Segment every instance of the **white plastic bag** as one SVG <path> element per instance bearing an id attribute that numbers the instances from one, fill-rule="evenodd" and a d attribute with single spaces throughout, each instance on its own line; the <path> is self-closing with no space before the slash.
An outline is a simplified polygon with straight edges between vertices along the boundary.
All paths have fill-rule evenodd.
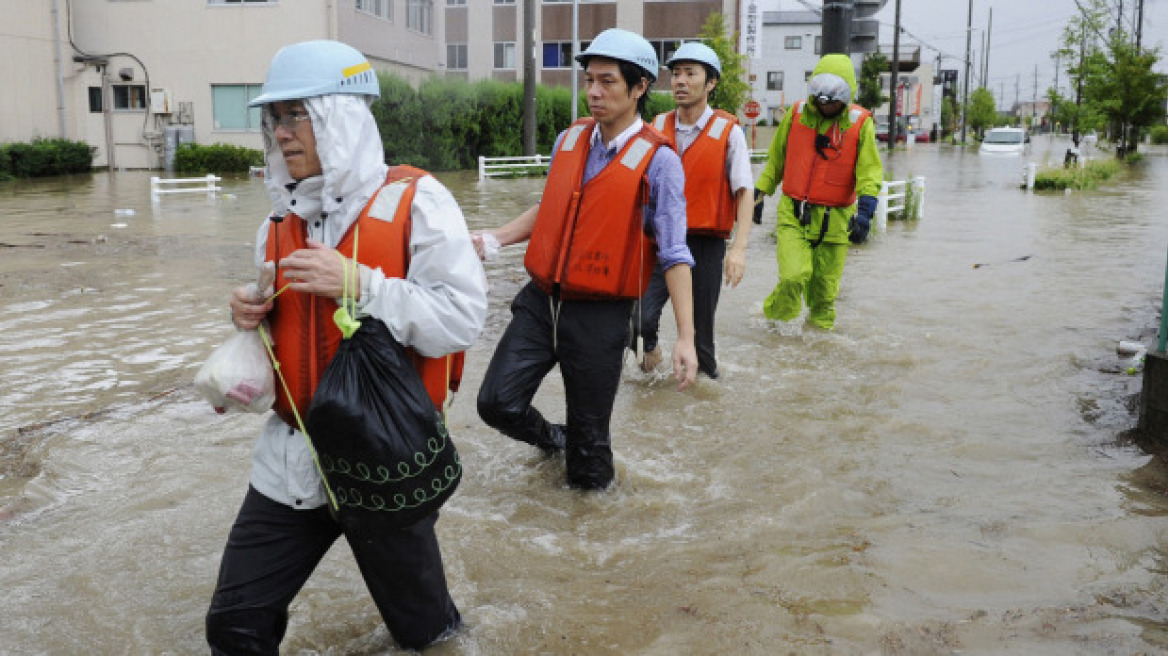
<path id="1" fill-rule="evenodd" d="M 222 413 L 232 410 L 261 413 L 270 409 L 275 399 L 275 385 L 273 368 L 258 330 L 239 331 L 214 350 L 195 378 L 195 388 L 200 395 L 211 403 L 217 412 Z"/>

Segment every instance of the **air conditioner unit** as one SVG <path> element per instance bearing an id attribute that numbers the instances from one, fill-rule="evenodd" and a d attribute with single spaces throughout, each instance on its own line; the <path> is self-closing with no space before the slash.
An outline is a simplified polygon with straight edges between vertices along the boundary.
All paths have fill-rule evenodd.
<path id="1" fill-rule="evenodd" d="M 150 101 L 151 110 L 156 114 L 168 114 L 172 113 L 174 107 L 174 103 L 171 91 L 167 89 L 156 88 L 151 90 Z"/>

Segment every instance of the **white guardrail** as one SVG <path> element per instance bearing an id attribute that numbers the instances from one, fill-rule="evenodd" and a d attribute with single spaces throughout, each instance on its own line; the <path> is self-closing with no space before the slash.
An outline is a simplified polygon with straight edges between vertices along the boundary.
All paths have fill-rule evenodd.
<path id="1" fill-rule="evenodd" d="M 221 189 L 216 183 L 220 182 L 221 178 L 209 173 L 206 177 L 188 178 L 167 178 L 151 177 L 150 192 L 152 202 L 158 202 L 162 195 L 181 193 L 205 193 L 210 197 L 214 197 Z"/>
<path id="2" fill-rule="evenodd" d="M 883 227 L 890 213 L 902 213 L 906 211 L 907 197 L 907 188 L 911 181 L 913 194 L 916 198 L 917 218 L 921 218 L 923 214 L 923 205 L 925 190 L 925 176 L 915 176 L 912 180 L 884 181 L 877 199 L 876 220 L 878 225 Z"/>
<path id="3" fill-rule="evenodd" d="M 551 160 L 550 155 L 541 155 L 537 154 L 530 156 L 500 157 L 489 157 L 479 156 L 478 161 L 478 172 L 479 182 L 491 177 L 510 177 L 518 173 L 525 175 L 531 174 L 533 169 L 541 169 L 541 173 L 546 173 Z"/>

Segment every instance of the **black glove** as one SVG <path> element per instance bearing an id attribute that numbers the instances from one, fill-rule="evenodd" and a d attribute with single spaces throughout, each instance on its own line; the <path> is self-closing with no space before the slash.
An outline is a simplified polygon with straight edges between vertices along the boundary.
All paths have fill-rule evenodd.
<path id="1" fill-rule="evenodd" d="M 849 222 L 849 239 L 852 243 L 859 244 L 865 242 L 870 229 L 871 219 L 877 204 L 877 199 L 872 196 L 861 196 L 857 204 L 858 208 L 856 213 L 852 216 Z"/>
<path id="2" fill-rule="evenodd" d="M 757 224 L 761 224 L 764 204 L 763 205 L 764 194 L 760 189 L 754 188 L 754 195 L 753 223 Z"/>

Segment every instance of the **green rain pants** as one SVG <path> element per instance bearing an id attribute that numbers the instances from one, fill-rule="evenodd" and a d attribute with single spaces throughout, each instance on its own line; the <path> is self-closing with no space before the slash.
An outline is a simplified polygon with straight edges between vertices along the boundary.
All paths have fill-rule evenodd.
<path id="1" fill-rule="evenodd" d="M 791 321 L 800 315 L 804 299 L 809 310 L 807 322 L 823 329 L 831 331 L 835 320 L 834 302 L 838 294 L 849 244 L 821 243 L 813 249 L 801 227 L 780 223 L 776 228 L 777 245 L 776 250 L 780 280 L 764 303 L 763 308 L 766 318 L 774 320 Z"/>

